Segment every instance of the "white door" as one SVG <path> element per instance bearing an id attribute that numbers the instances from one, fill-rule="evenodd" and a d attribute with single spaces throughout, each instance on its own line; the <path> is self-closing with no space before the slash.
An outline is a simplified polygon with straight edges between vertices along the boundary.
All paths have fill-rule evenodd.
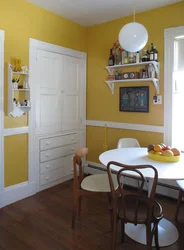
<path id="1" fill-rule="evenodd" d="M 63 101 L 63 128 L 62 126 L 63 131 L 72 130 L 78 130 L 79 128 L 79 106 L 80 82 L 80 64 L 81 60 L 80 59 L 69 56 L 63 56 L 63 86 L 64 90 Z"/>
<path id="2" fill-rule="evenodd" d="M 62 94 L 62 86 L 63 68 L 63 64 L 62 55 L 55 53 L 41 50 L 37 50 L 37 77 L 38 81 L 36 84 L 36 134 L 46 134 L 56 132 L 60 132 L 62 129 L 61 123 L 62 109 L 61 110 L 62 102 L 61 98 Z"/>

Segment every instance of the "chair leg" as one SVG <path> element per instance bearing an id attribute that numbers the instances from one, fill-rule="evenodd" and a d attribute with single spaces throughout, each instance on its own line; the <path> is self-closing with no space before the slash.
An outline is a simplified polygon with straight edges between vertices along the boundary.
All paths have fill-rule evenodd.
<path id="1" fill-rule="evenodd" d="M 79 215 L 81 215 L 81 211 L 82 201 L 82 196 L 80 196 L 78 202 L 78 211 Z"/>
<path id="2" fill-rule="evenodd" d="M 147 250 L 152 250 L 152 238 L 151 227 L 151 223 L 148 223 L 146 226 L 146 236 L 147 246 Z"/>
<path id="3" fill-rule="evenodd" d="M 155 240 L 155 244 L 156 250 L 160 250 L 158 238 L 158 225 L 157 223 L 155 230 L 154 236 Z"/>
<path id="4" fill-rule="evenodd" d="M 179 194 L 177 204 L 175 215 L 175 220 L 177 221 L 179 211 L 180 207 L 180 205 L 183 195 L 183 191 L 181 190 L 180 189 Z"/>
<path id="5" fill-rule="evenodd" d="M 116 242 L 117 228 L 118 219 L 117 218 L 117 214 L 116 217 L 113 218 L 113 223 L 112 238 L 112 246 L 111 250 L 115 250 L 116 248 Z"/>
<path id="6" fill-rule="evenodd" d="M 78 201 L 78 197 L 74 199 L 73 206 L 72 220 L 72 228 L 74 228 L 75 224 L 75 222 L 77 210 Z"/>
<path id="7" fill-rule="evenodd" d="M 121 241 L 124 242 L 125 230 L 125 224 L 123 220 L 121 220 Z"/>
<path id="8" fill-rule="evenodd" d="M 109 210 L 110 218 L 111 228 L 113 231 L 113 214 L 112 203 L 111 194 L 109 193 L 107 193 L 109 206 Z"/>

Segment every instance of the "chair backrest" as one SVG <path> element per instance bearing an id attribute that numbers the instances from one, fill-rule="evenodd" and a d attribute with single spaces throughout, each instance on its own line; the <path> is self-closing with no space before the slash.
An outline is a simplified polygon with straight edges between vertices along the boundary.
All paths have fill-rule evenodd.
<path id="1" fill-rule="evenodd" d="M 137 215 L 139 208 L 139 203 L 141 198 L 145 196 L 143 188 L 146 181 L 144 176 L 142 172 L 146 169 L 148 169 L 153 172 L 153 183 L 147 205 L 147 220 L 151 221 L 153 208 L 155 194 L 156 192 L 156 188 L 158 180 L 158 174 L 157 169 L 150 165 L 126 165 L 116 162 L 113 161 L 109 162 L 107 166 L 107 170 L 110 186 L 112 199 L 112 203 L 113 209 L 117 210 L 117 193 L 114 186 L 113 182 L 112 173 L 112 167 L 115 166 L 120 168 L 120 170 L 116 173 L 117 177 L 118 186 L 120 197 L 121 195 L 122 203 L 122 207 L 124 215 L 124 219 L 126 223 L 126 205 L 124 197 L 124 187 L 121 183 L 121 177 L 127 174 L 132 174 L 136 174 L 139 179 L 140 177 L 140 184 L 135 194 L 137 197 L 136 201 L 134 219 L 134 223 L 137 224 Z"/>
<path id="2" fill-rule="evenodd" d="M 81 158 L 86 156 L 88 152 L 88 148 L 82 148 L 78 149 L 75 153 L 75 156 L 73 158 L 73 162 L 74 178 L 74 185 L 75 189 L 79 189 L 81 183 L 84 178 L 83 171 L 82 160 Z M 79 172 L 79 176 L 78 178 L 78 174 Z"/>
<path id="3" fill-rule="evenodd" d="M 117 148 L 122 148 L 127 147 L 125 148 L 134 147 L 140 147 L 140 145 L 138 141 L 134 138 L 120 138 L 118 142 Z"/>

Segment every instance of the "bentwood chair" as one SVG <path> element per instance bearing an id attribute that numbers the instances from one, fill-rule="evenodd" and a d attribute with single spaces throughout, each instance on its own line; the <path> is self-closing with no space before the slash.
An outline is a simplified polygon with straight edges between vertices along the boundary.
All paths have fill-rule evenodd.
<path id="1" fill-rule="evenodd" d="M 73 159 L 74 177 L 73 207 L 72 224 L 72 228 L 74 228 L 77 211 L 77 207 L 80 215 L 81 209 L 82 196 L 88 196 L 92 194 L 99 193 L 107 193 L 109 204 L 109 209 L 111 221 L 111 227 L 112 225 L 112 216 L 111 199 L 111 195 L 108 177 L 107 173 L 105 174 L 96 174 L 85 177 L 83 171 L 82 158 L 86 156 L 88 152 L 88 148 L 81 148 L 77 150 Z M 117 189 L 117 183 L 116 176 L 112 176 L 113 186 L 114 184 L 115 189 Z"/>
<path id="2" fill-rule="evenodd" d="M 178 219 L 178 215 L 182 199 L 183 196 L 184 198 L 184 180 L 180 180 L 176 181 L 180 188 L 178 199 L 177 204 L 175 215 L 175 219 L 176 221 Z"/>
<path id="3" fill-rule="evenodd" d="M 128 147 L 126 148 L 131 147 L 140 147 L 140 145 L 138 141 L 134 138 L 120 138 L 117 145 L 117 148 L 121 148 Z"/>
<path id="4" fill-rule="evenodd" d="M 113 219 L 112 246 L 112 250 L 115 250 L 116 244 L 117 226 L 119 219 L 121 222 L 121 238 L 124 243 L 124 228 L 126 223 L 131 223 L 135 225 L 140 224 L 146 224 L 146 232 L 147 250 L 152 250 L 152 240 L 154 235 L 155 241 L 156 249 L 159 250 L 158 235 L 158 224 L 163 216 L 162 212 L 162 208 L 159 203 L 154 200 L 158 178 L 158 174 L 156 169 L 153 166 L 147 165 L 128 166 L 112 161 L 108 163 L 107 168 L 111 192 Z M 136 175 L 140 177 L 141 184 L 135 193 L 127 194 L 124 191 L 124 189 L 120 182 L 121 176 L 125 174 L 125 172 Z M 143 189 L 144 185 L 146 181 L 140 170 L 148 169 L 153 172 L 153 183 L 150 195 L 149 199 Z M 118 188 L 119 192 L 119 196 L 117 196 L 117 192 L 115 192 L 115 188 L 113 182 L 111 171 L 112 165 L 121 168 L 117 173 Z"/>

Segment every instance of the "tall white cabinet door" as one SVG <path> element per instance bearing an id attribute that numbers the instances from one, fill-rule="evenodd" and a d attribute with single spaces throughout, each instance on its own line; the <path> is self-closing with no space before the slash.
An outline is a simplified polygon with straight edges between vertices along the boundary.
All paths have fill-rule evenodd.
<path id="1" fill-rule="evenodd" d="M 38 81 L 36 84 L 36 134 L 46 134 L 50 133 L 59 132 L 62 130 L 61 118 L 62 114 L 62 98 L 61 100 L 62 92 L 62 87 L 63 65 L 62 55 L 56 53 L 38 50 L 37 53 L 37 77 Z"/>
<path id="2" fill-rule="evenodd" d="M 80 59 L 68 56 L 63 56 L 63 85 L 64 89 L 63 102 L 63 125 L 62 127 L 63 131 L 76 130 L 80 129 L 79 128 L 79 121 L 80 105 L 79 101 L 80 87 L 80 64 L 81 60 Z"/>

